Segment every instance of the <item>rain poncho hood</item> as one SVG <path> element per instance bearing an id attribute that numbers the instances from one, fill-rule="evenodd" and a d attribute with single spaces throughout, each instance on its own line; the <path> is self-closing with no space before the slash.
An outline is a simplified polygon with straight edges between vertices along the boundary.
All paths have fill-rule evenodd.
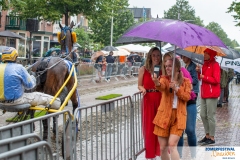
<path id="1" fill-rule="evenodd" d="M 217 54 L 217 52 L 211 49 L 208 48 L 203 51 L 206 52 L 209 54 L 210 58 L 209 60 L 205 60 L 205 63 L 207 61 L 211 61 L 216 59 L 214 58 Z"/>

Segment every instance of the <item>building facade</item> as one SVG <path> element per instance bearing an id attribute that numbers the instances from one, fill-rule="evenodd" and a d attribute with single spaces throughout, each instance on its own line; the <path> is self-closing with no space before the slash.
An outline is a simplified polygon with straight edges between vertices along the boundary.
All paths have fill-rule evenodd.
<path id="1" fill-rule="evenodd" d="M 1 37 L 0 35 L 0 45 L 3 46 L 8 46 L 13 47 L 17 49 L 19 54 L 19 57 L 24 58 L 28 58 L 28 56 L 29 50 L 33 58 L 38 58 L 43 56 L 48 49 L 57 45 L 60 45 L 57 40 L 57 32 L 60 32 L 59 21 L 63 27 L 64 25 L 65 27 L 64 17 L 57 22 L 54 23 L 46 21 L 42 21 L 38 22 L 37 27 L 37 31 L 32 31 L 31 34 L 31 38 L 30 35 L 30 31 L 28 31 L 26 26 L 28 25 L 26 20 L 22 20 L 17 16 L 9 16 L 9 15 L 8 11 L 0 11 L 1 15 L 0 22 L 0 32 L 6 30 L 8 30 L 17 34 L 21 35 L 25 39 L 19 39 L 7 37 Z M 80 14 L 76 16 L 72 16 L 69 18 L 69 22 L 73 21 L 75 25 L 74 28 L 79 27 L 83 27 L 87 29 L 88 27 L 88 20 L 81 14 Z"/>

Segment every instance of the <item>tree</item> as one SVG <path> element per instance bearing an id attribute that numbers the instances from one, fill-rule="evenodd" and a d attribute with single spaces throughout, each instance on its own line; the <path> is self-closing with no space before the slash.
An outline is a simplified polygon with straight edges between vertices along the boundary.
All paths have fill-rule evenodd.
<path id="1" fill-rule="evenodd" d="M 164 11 L 164 18 L 169 19 L 173 19 L 177 20 L 178 19 L 182 21 L 186 21 L 190 23 L 196 24 L 204 27 L 203 22 L 200 18 L 195 16 L 195 10 L 189 5 L 188 1 L 184 0 L 177 0 L 175 5 L 172 6 L 168 11 Z"/>
<path id="2" fill-rule="evenodd" d="M 218 23 L 214 22 L 211 22 L 205 27 L 210 30 L 218 36 L 225 44 L 225 45 L 229 46 L 233 45 L 231 43 L 231 40 L 229 39 L 227 34 L 226 33 L 221 27 Z"/>
<path id="3" fill-rule="evenodd" d="M 84 28 L 77 28 L 73 31 L 76 32 L 77 36 L 77 43 L 79 43 L 82 47 L 82 48 L 86 49 L 85 48 L 91 49 L 89 47 L 90 42 L 91 42 L 90 38 L 88 34 L 85 30 Z"/>
<path id="4" fill-rule="evenodd" d="M 1 0 L 0 3 L 1 8 L 2 6 L 2 10 L 6 10 L 7 9 L 9 4 L 8 1 L 9 0 Z"/>
<path id="5" fill-rule="evenodd" d="M 177 0 L 176 4 L 171 7 L 168 11 L 164 11 L 164 18 L 173 19 L 178 19 L 178 18 L 183 21 L 189 21 L 189 23 L 192 23 L 204 27 L 203 20 L 199 19 L 201 18 L 197 16 L 195 16 L 195 10 L 189 5 L 188 1 L 184 0 Z M 227 46 L 231 46 L 232 47 L 236 45 L 235 41 L 231 41 L 231 39 L 229 39 L 226 33 L 221 27 L 218 23 L 212 22 L 205 27 L 207 28 L 216 34 Z M 239 2 L 239 6 L 240 8 L 240 4 Z M 180 16 L 177 15 L 179 14 Z M 240 9 L 239 10 L 240 12 Z"/>
<path id="6" fill-rule="evenodd" d="M 237 15 L 232 15 L 235 20 L 239 20 L 240 18 L 240 2 L 233 1 L 231 5 L 228 9 L 227 13 L 230 13 L 235 12 L 236 14 Z M 236 26 L 240 26 L 240 21 L 238 21 L 238 24 L 237 22 Z"/>
<path id="7" fill-rule="evenodd" d="M 113 43 L 131 26 L 133 25 L 134 21 L 133 15 L 127 8 L 128 5 L 127 0 L 122 0 L 118 1 L 113 2 L 115 3 L 114 6 L 119 6 L 118 10 L 116 7 L 115 10 L 113 12 Z M 97 17 L 89 21 L 89 26 L 91 29 L 93 33 L 91 36 L 94 41 L 94 42 L 98 42 L 105 45 L 105 46 L 110 45 L 111 27 L 111 14 L 110 16 L 102 17 Z"/>
<path id="8" fill-rule="evenodd" d="M 9 7 L 13 9 L 11 14 L 15 14 L 18 15 L 24 19 L 31 18 L 36 18 L 36 17 L 40 20 L 57 21 L 64 16 L 65 20 L 65 24 L 68 25 L 68 20 L 70 15 L 76 15 L 82 13 L 87 17 L 93 17 L 111 15 L 111 13 L 109 9 L 110 3 L 111 5 L 111 0 L 73 0 L 75 1 L 69 0 L 26 0 L 22 1 L 16 0 L 11 0 L 10 3 Z"/>

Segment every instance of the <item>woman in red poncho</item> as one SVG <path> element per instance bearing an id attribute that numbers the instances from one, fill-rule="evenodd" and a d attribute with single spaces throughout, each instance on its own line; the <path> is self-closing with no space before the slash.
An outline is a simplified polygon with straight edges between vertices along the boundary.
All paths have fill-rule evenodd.
<path id="1" fill-rule="evenodd" d="M 215 121 L 218 98 L 220 95 L 220 73 L 221 75 L 220 68 L 220 67 L 217 61 L 216 63 L 215 57 L 217 54 L 217 52 L 207 48 L 204 52 L 204 63 L 202 67 L 202 73 L 199 67 L 195 69 L 199 72 L 199 78 L 200 78 L 202 82 L 201 89 L 201 107 L 200 114 L 203 124 L 205 131 L 205 137 L 201 140 L 197 142 L 201 145 L 211 145 L 215 144 L 215 137 L 214 139 L 215 133 L 215 128 L 216 126 Z"/>

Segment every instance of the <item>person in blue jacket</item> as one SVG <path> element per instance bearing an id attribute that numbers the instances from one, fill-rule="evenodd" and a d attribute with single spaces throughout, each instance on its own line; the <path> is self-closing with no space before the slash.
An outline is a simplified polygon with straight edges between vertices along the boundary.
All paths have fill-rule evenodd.
<path id="1" fill-rule="evenodd" d="M 26 93 L 23 91 L 33 89 L 36 85 L 36 78 L 32 75 L 30 75 L 27 71 L 21 64 L 17 64 L 16 62 L 17 56 L 18 58 L 18 53 L 16 49 L 12 47 L 8 47 L 3 51 L 2 56 L 2 61 L 5 63 L 0 64 L 0 104 L 5 105 L 15 105 L 27 103 L 31 104 L 33 106 L 41 105 L 45 105 L 49 104 L 53 97 L 47 94 L 37 92 Z M 52 108 L 56 109 L 60 107 L 61 103 L 60 99 L 58 97 L 53 103 L 51 107 Z"/>

